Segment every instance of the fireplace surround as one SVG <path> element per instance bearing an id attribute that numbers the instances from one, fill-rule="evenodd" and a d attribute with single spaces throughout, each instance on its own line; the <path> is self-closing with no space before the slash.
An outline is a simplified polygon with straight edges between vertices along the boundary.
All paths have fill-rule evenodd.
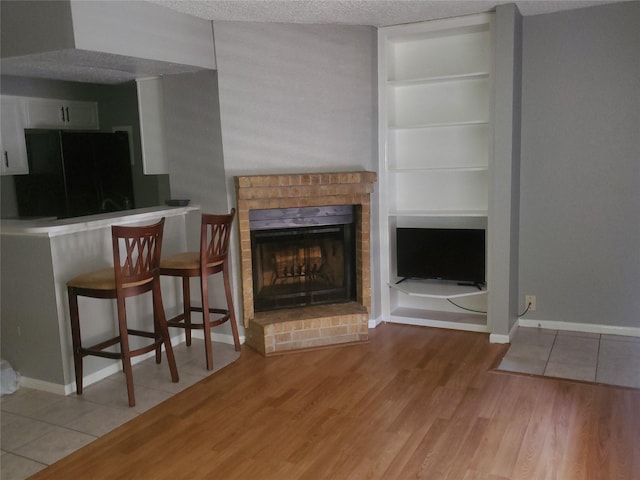
<path id="1" fill-rule="evenodd" d="M 247 344 L 265 356 L 332 345 L 363 342 L 368 340 L 368 323 L 371 300 L 370 246 L 371 214 L 370 198 L 376 179 L 376 172 L 359 171 L 349 172 L 284 174 L 235 177 L 239 230 L 242 285 L 242 305 Z M 348 207 L 352 211 L 353 219 L 352 227 L 354 264 L 353 295 L 350 299 L 278 309 L 268 309 L 256 308 L 254 268 L 260 268 L 255 264 L 256 254 L 253 248 L 251 222 L 258 212 L 269 210 L 307 211 L 319 210 L 311 207 L 319 207 L 324 211 Z M 311 256 L 318 255 L 318 250 L 310 250 Z M 313 269 L 312 261 L 308 269 Z"/>

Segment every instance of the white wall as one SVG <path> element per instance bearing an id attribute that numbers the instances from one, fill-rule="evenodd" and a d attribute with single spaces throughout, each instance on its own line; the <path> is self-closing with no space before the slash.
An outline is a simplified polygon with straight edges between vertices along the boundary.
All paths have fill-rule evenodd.
<path id="1" fill-rule="evenodd" d="M 357 170 L 375 170 L 377 161 L 377 96 L 376 31 L 373 27 L 229 22 L 213 22 L 218 74 L 224 164 L 231 204 L 235 204 L 234 177 L 238 175 Z M 374 276 L 378 271 L 379 255 L 378 240 L 374 235 L 372 256 Z M 373 292 L 373 316 L 379 315 L 379 296 Z M 377 200 L 374 196 L 372 218 L 377 219 Z M 371 232 L 378 232 L 378 227 L 374 225 Z M 371 283 L 378 286 L 379 282 L 374 278 Z"/>
<path id="2" fill-rule="evenodd" d="M 537 310 L 525 317 L 544 320 L 637 328 L 640 322 L 640 47 L 640 2 L 630 2 L 524 18 L 520 260 L 520 296 L 522 302 L 525 294 L 537 294 Z"/>

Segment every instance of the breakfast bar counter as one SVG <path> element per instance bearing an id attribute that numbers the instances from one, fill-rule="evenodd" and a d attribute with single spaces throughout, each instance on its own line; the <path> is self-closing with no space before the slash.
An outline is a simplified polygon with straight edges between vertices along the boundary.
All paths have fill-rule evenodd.
<path id="1" fill-rule="evenodd" d="M 1 320 L 1 354 L 21 376 L 22 385 L 67 395 L 75 390 L 74 373 L 66 284 L 67 280 L 83 272 L 109 267 L 113 264 L 111 233 L 111 225 L 145 225 L 154 223 L 165 217 L 162 255 L 183 251 L 187 246 L 186 231 L 199 217 L 199 206 L 180 207 L 152 207 L 66 219 L 2 220 L 0 224 Z M 96 340 L 116 327 L 115 301 L 82 298 L 79 306 L 84 318 L 92 319 L 83 328 L 83 337 Z M 117 361 L 101 358 L 88 358 L 85 362 L 85 385 L 89 385 L 117 371 L 121 367 Z M 132 328 L 152 324 L 151 302 L 144 296 L 126 302 Z M 164 306 L 168 316 L 179 309 L 181 287 L 172 278 L 162 278 L 162 291 Z"/>

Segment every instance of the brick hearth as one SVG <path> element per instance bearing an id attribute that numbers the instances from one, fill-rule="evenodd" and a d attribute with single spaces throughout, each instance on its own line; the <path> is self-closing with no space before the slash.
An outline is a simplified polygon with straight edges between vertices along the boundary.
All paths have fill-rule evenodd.
<path id="1" fill-rule="evenodd" d="M 242 283 L 242 302 L 247 344 L 266 356 L 303 349 L 368 341 L 368 323 L 371 300 L 370 246 L 371 212 L 370 198 L 376 178 L 376 172 L 350 172 L 241 176 L 235 178 L 239 229 Z M 356 301 L 345 303 L 261 312 L 254 312 L 252 262 L 249 211 L 257 209 L 290 208 L 334 205 L 355 205 L 356 247 Z"/>

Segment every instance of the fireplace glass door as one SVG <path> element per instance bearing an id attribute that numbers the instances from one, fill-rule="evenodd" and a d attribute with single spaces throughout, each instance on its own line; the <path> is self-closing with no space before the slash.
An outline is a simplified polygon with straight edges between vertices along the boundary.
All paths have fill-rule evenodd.
<path id="1" fill-rule="evenodd" d="M 253 278 L 255 311 L 266 311 L 278 309 L 322 304 L 348 302 L 355 299 L 355 248 L 353 223 L 348 224 L 274 229 L 252 231 Z"/>

